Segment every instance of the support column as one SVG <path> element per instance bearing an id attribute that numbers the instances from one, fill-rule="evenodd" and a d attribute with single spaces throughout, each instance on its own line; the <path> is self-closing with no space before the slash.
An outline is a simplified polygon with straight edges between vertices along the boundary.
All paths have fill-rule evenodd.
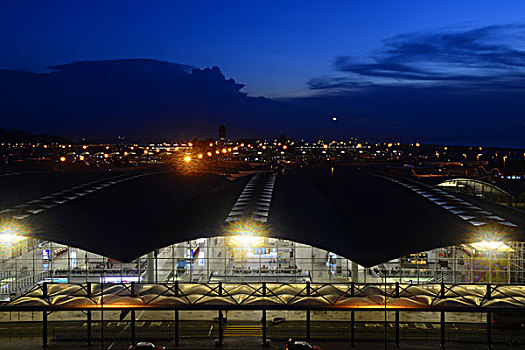
<path id="1" fill-rule="evenodd" d="M 43 348 L 47 348 L 48 346 L 48 322 L 47 318 L 48 314 L 47 311 L 43 311 L 43 317 L 42 336 L 42 346 Z"/>
<path id="2" fill-rule="evenodd" d="M 154 283 L 155 281 L 155 270 L 154 272 L 155 260 L 154 254 L 155 253 L 151 252 L 147 254 L 147 266 L 146 279 L 147 283 Z"/>
<path id="3" fill-rule="evenodd" d="M 488 312 L 486 316 L 486 323 L 487 341 L 487 349 L 490 350 L 492 349 L 492 321 L 491 312 Z"/>
<path id="4" fill-rule="evenodd" d="M 172 277 L 172 281 L 175 281 L 175 255 L 174 251 L 175 249 L 173 243 L 171 246 L 171 255 L 172 269 L 171 273 Z"/>
<path id="5" fill-rule="evenodd" d="M 351 346 L 352 348 L 355 347 L 355 312 L 353 309 L 351 312 L 351 323 L 350 336 Z"/>
<path id="6" fill-rule="evenodd" d="M 48 328 L 47 317 L 48 313 L 44 309 L 43 314 L 42 335 L 42 347 L 47 349 L 48 345 Z M 42 288 L 42 293 L 45 301 L 46 300 L 47 300 L 48 295 L 47 290 L 47 284 L 48 283 L 44 282 Z"/>
<path id="7" fill-rule="evenodd" d="M 157 248 L 154 252 L 154 261 L 155 279 L 155 283 L 158 283 L 158 257 L 159 251 Z"/>
<path id="8" fill-rule="evenodd" d="M 223 342 L 223 317 L 222 310 L 220 310 L 218 311 L 219 321 L 219 336 L 218 343 L 219 341 L 219 346 L 222 346 Z"/>
<path id="9" fill-rule="evenodd" d="M 175 333 L 174 331 L 175 339 L 175 345 L 178 346 L 179 344 L 179 310 L 175 310 Z"/>
<path id="10" fill-rule="evenodd" d="M 310 339 L 310 328 L 311 324 L 310 315 L 310 310 L 307 310 L 306 313 L 306 339 L 309 343 Z M 310 284 L 308 281 L 306 284 L 306 293 L 309 298 L 310 295 Z"/>
<path id="11" fill-rule="evenodd" d="M 222 310 L 218 310 L 219 316 L 219 334 L 218 345 L 221 346 L 222 346 L 223 342 L 223 317 Z M 218 290 L 219 297 L 222 297 L 222 282 L 220 282 L 219 281 L 218 286 L 219 292 Z"/>
<path id="12" fill-rule="evenodd" d="M 400 322 L 399 311 L 395 311 L 395 343 L 397 348 L 401 347 L 400 346 Z"/>
<path id="13" fill-rule="evenodd" d="M 267 334 L 266 315 L 266 310 L 262 310 L 262 342 L 263 346 L 267 346 Z"/>
<path id="14" fill-rule="evenodd" d="M 270 344 L 267 344 L 267 334 L 266 315 L 266 311 L 264 308 L 262 311 L 262 338 L 263 346 L 266 346 Z M 266 284 L 264 281 L 262 284 L 262 295 L 264 299 L 266 296 Z"/>
<path id="15" fill-rule="evenodd" d="M 400 346 L 400 329 L 399 311 L 395 311 L 395 343 L 397 348 L 401 347 Z M 400 291 L 399 282 L 395 282 L 395 291 L 394 295 L 397 300 L 400 296 Z M 398 272 L 401 273 L 401 270 Z"/>
<path id="16" fill-rule="evenodd" d="M 352 261 L 351 262 L 351 281 L 357 283 L 358 281 L 358 265 L 356 262 Z"/>
<path id="17" fill-rule="evenodd" d="M 310 342 L 311 337 L 310 330 L 311 323 L 310 310 L 307 310 L 306 313 L 306 341 L 309 342 Z"/>
<path id="18" fill-rule="evenodd" d="M 92 317 L 91 310 L 87 310 L 87 345 L 90 346 L 92 345 Z"/>
<path id="19" fill-rule="evenodd" d="M 443 311 L 441 311 L 440 324 L 440 345 L 441 349 L 444 349 L 446 347 L 445 340 L 445 312 Z"/>
<path id="20" fill-rule="evenodd" d="M 68 267 L 68 283 L 72 283 L 71 280 L 72 276 L 71 265 L 71 256 L 70 252 L 71 248 L 70 246 L 67 246 L 67 255 L 68 263 L 67 261 Z"/>
<path id="21" fill-rule="evenodd" d="M 100 311 L 101 315 L 101 348 L 104 349 L 104 311 L 103 307 L 104 299 L 104 283 L 102 283 L 100 284 L 101 290 L 101 296 L 100 303 L 101 307 Z"/>
<path id="22" fill-rule="evenodd" d="M 131 331 L 131 342 L 134 346 L 136 342 L 136 336 L 135 319 L 136 321 L 135 314 L 135 310 L 131 310 Z"/>
<path id="23" fill-rule="evenodd" d="M 179 344 L 179 310 L 176 309 L 175 312 L 175 345 L 178 346 Z M 175 296 L 178 297 L 179 295 L 179 284 L 177 280 L 175 282 Z"/>

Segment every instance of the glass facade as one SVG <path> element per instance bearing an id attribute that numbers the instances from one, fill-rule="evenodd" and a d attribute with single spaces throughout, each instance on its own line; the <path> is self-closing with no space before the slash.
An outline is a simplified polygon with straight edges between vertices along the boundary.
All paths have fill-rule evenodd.
<path id="1" fill-rule="evenodd" d="M 525 284 L 524 242 L 485 242 L 435 249 L 406 256 L 369 268 L 365 268 L 349 260 L 328 251 L 291 241 L 264 237 L 249 237 L 233 236 L 201 239 L 171 245 L 146 255 L 129 263 L 123 263 L 76 248 L 31 238 L 23 240 L 4 248 L 0 254 L 0 293 L 4 300 L 24 292 L 39 282 L 72 283 L 97 282 L 108 283 L 130 282 L 169 283 L 176 281 L 203 283 L 225 281 L 233 283 L 243 282 L 320 283 L 328 282 L 332 283 L 343 282 L 373 283 L 394 282 L 419 284 L 430 283 L 470 283 Z"/>

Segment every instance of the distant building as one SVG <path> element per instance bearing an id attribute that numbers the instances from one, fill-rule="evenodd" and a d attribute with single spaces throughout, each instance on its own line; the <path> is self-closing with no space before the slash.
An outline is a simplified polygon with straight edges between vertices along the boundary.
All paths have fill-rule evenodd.
<path id="1" fill-rule="evenodd" d="M 218 129 L 219 137 L 219 141 L 222 143 L 220 144 L 224 144 L 224 142 L 226 138 L 226 128 L 224 124 L 221 124 Z"/>

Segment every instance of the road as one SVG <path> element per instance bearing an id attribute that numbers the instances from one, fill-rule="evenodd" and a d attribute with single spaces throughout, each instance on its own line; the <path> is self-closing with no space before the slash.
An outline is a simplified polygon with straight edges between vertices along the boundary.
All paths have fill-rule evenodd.
<path id="1" fill-rule="evenodd" d="M 214 321 L 180 321 L 180 349 L 203 349 L 214 348 L 214 340 L 218 338 L 218 323 Z M 0 327 L 1 349 L 10 349 L 2 344 L 18 344 L 25 349 L 41 347 L 42 326 L 40 322 L 1 322 Z M 49 322 L 48 333 L 50 341 L 49 349 L 62 349 L 74 347 L 79 350 L 84 348 L 87 331 L 87 323 L 71 321 Z M 253 322 L 229 321 L 224 328 L 224 347 L 234 349 L 252 349 L 260 348 L 262 332 L 261 325 Z M 410 349 L 416 343 L 422 350 L 426 345 L 430 349 L 439 347 L 440 328 L 438 323 L 427 322 L 423 323 L 400 323 L 400 335 L 402 348 Z M 339 349 L 349 346 L 350 328 L 348 322 L 328 322 L 314 321 L 311 328 L 312 342 L 323 345 L 323 349 Z M 485 325 L 480 323 L 449 323 L 446 329 L 446 338 L 449 349 L 482 348 L 485 334 Z M 92 332 L 96 340 L 91 348 L 108 349 L 125 349 L 130 343 L 131 332 L 129 321 L 107 321 L 104 325 L 106 337 L 112 339 L 106 339 L 103 347 L 100 341 L 100 324 L 94 324 Z M 138 320 L 136 324 L 136 340 L 150 340 L 174 349 L 174 323 L 169 321 L 153 320 L 144 321 Z M 282 349 L 286 338 L 304 339 L 306 333 L 304 321 L 287 321 L 277 325 L 268 324 L 267 337 L 272 340 L 270 349 Z M 360 322 L 356 324 L 355 332 L 357 348 L 372 349 L 384 339 L 384 326 L 378 323 L 368 322 Z M 525 331 L 493 330 L 493 339 L 496 344 L 495 349 L 508 347 L 507 343 L 518 340 L 522 343 L 513 348 L 525 348 Z M 388 324 L 389 344 L 394 345 L 394 324 Z M 480 343 L 471 345 L 460 342 L 475 339 Z"/>

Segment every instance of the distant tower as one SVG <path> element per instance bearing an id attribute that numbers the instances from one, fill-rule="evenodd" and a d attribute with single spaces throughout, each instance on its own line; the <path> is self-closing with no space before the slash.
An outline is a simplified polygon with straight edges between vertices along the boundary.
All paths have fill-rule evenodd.
<path id="1" fill-rule="evenodd" d="M 226 126 L 225 128 L 224 124 L 221 124 L 218 129 L 219 136 L 219 140 L 221 144 L 224 144 L 226 137 Z"/>

